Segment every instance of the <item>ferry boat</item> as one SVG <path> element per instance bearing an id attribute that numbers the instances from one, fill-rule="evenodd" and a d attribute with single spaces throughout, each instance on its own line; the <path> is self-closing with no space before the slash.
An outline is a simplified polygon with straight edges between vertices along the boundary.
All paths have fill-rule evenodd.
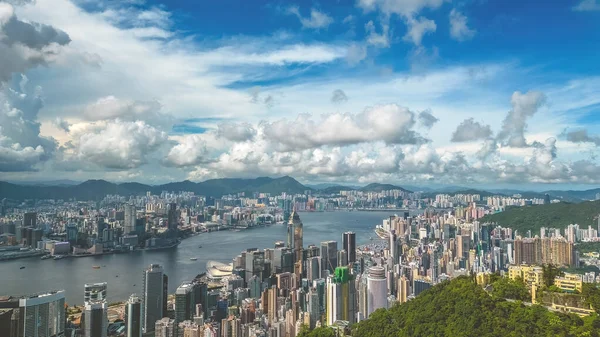
<path id="1" fill-rule="evenodd" d="M 66 256 L 62 255 L 55 255 L 53 259 L 55 260 L 59 260 L 64 258 Z"/>
<path id="2" fill-rule="evenodd" d="M 190 260 L 195 261 L 198 259 L 196 257 L 192 257 L 191 259 L 190 257 Z"/>
<path id="3" fill-rule="evenodd" d="M 95 265 L 91 268 L 96 269 L 100 269 L 100 266 Z"/>
<path id="4" fill-rule="evenodd" d="M 45 255 L 41 257 L 41 260 L 44 260 L 52 258 L 52 256 L 50 255 Z"/>
<path id="5" fill-rule="evenodd" d="M 21 266 L 20 268 L 21 270 L 26 268 L 24 267 L 26 266 Z"/>

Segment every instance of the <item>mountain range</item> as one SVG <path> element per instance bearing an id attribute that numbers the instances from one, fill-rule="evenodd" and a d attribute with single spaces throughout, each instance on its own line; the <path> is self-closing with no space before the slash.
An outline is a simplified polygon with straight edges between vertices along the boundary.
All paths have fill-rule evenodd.
<path id="1" fill-rule="evenodd" d="M 407 192 L 420 191 L 424 197 L 432 197 L 439 193 L 456 194 L 470 194 L 477 193 L 483 196 L 498 195 L 511 195 L 518 193 L 527 198 L 543 198 L 546 193 L 554 199 L 570 202 L 579 202 L 595 199 L 597 193 L 600 193 L 600 189 L 592 189 L 583 191 L 571 190 L 553 190 L 542 192 L 534 192 L 511 190 L 477 190 L 459 186 L 449 186 L 436 188 L 413 186 L 400 186 L 388 184 L 374 183 L 365 186 L 329 184 L 304 185 L 288 175 L 279 178 L 261 177 L 251 179 L 231 178 L 213 179 L 197 183 L 188 180 L 158 185 L 150 185 L 132 182 L 116 184 L 103 180 L 90 180 L 83 182 L 64 180 L 37 182 L 24 182 L 12 183 L 0 181 L 0 199 L 5 198 L 17 200 L 32 199 L 61 199 L 98 200 L 109 194 L 130 195 L 141 195 L 149 191 L 156 195 L 164 191 L 174 192 L 187 191 L 210 197 L 218 197 L 230 194 L 260 192 L 275 194 L 286 193 L 296 194 L 303 193 L 308 190 L 315 194 L 338 194 L 343 190 L 371 191 L 376 192 L 395 189 Z"/>
<path id="2" fill-rule="evenodd" d="M 353 187 L 341 186 L 331 186 L 321 189 L 316 189 L 306 186 L 289 176 L 279 177 L 280 178 L 260 177 L 253 179 L 241 179 L 233 178 L 213 179 L 197 183 L 188 180 L 158 185 L 149 185 L 132 182 L 116 184 L 103 180 L 89 180 L 78 184 L 72 185 L 62 183 L 57 185 L 48 185 L 44 183 L 34 184 L 16 184 L 5 182 L 0 182 L 0 199 L 5 198 L 17 200 L 32 199 L 66 199 L 89 200 L 99 200 L 110 194 L 116 194 L 125 196 L 142 195 L 149 191 L 155 194 L 159 194 L 163 191 L 174 192 L 188 191 L 209 197 L 220 197 L 224 195 L 233 194 L 244 192 L 248 194 L 255 192 L 275 194 L 287 193 L 292 194 L 301 194 L 308 190 L 318 193 L 333 194 L 337 193 L 341 190 L 353 190 Z M 401 187 L 387 184 L 370 184 L 358 189 L 362 191 L 378 191 L 392 189 L 398 189 L 410 192 Z"/>

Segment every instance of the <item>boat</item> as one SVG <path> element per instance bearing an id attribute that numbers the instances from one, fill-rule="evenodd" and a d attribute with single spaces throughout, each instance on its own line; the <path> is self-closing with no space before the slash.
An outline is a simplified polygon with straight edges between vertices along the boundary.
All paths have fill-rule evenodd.
<path id="1" fill-rule="evenodd" d="M 114 276 L 117 277 L 119 277 L 119 275 Z"/>
<path id="2" fill-rule="evenodd" d="M 199 244 L 198 248 L 202 248 L 201 244 L 200 246 Z"/>
<path id="3" fill-rule="evenodd" d="M 25 266 L 21 266 L 20 269 L 25 269 Z"/>
<path id="4" fill-rule="evenodd" d="M 53 259 L 55 260 L 59 260 L 64 258 L 66 256 L 62 255 L 55 255 Z"/>
<path id="5" fill-rule="evenodd" d="M 41 257 L 41 260 L 44 260 L 52 258 L 52 256 L 50 255 L 45 255 Z"/>
<path id="6" fill-rule="evenodd" d="M 100 269 L 100 266 L 95 265 L 91 268 L 96 269 Z"/>
<path id="7" fill-rule="evenodd" d="M 192 257 L 191 259 L 190 257 L 190 260 L 195 261 L 198 259 L 196 257 Z"/>

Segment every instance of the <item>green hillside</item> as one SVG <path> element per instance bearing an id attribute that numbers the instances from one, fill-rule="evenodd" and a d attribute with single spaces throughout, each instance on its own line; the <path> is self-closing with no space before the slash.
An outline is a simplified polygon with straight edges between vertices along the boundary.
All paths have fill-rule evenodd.
<path id="1" fill-rule="evenodd" d="M 599 336 L 600 319 L 596 314 L 582 319 L 575 315 L 568 315 L 551 312 L 540 306 L 526 306 L 519 302 L 512 302 L 492 297 L 467 277 L 462 277 L 440 284 L 424 292 L 409 302 L 395 306 L 388 310 L 381 309 L 372 314 L 368 319 L 357 324 L 353 328 L 352 336 L 369 337 L 401 337 L 405 336 L 436 337 L 444 336 L 453 337 L 484 336 L 490 337 L 553 336 Z M 304 334 L 308 337 L 315 337 L 318 335 Z"/>
<path id="2" fill-rule="evenodd" d="M 531 230 L 536 235 L 539 231 L 540 227 L 565 228 L 570 224 L 579 224 L 580 227 L 585 228 L 589 226 L 597 227 L 597 219 L 595 219 L 600 213 L 600 201 L 593 201 L 574 204 L 564 202 L 552 204 L 527 206 L 521 207 L 511 207 L 502 212 L 486 216 L 479 221 L 484 222 L 490 222 L 497 223 L 502 226 L 509 227 L 519 231 L 523 235 L 527 230 Z"/>

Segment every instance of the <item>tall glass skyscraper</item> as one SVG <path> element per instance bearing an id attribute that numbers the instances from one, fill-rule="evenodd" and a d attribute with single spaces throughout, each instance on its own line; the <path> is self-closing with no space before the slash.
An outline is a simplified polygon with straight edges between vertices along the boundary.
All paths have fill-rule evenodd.
<path id="1" fill-rule="evenodd" d="M 127 303 L 126 312 L 127 337 L 142 337 L 142 315 L 141 317 L 142 306 L 140 298 L 136 295 L 132 294 L 129 299 Z"/>
<path id="2" fill-rule="evenodd" d="M 145 333 L 154 331 L 156 322 L 164 317 L 165 295 L 164 276 L 163 268 L 157 264 L 152 264 L 149 268 L 144 271 L 143 277 L 142 312 L 142 328 Z"/>
<path id="3" fill-rule="evenodd" d="M 343 233 L 342 244 L 343 242 L 342 249 L 345 249 L 348 255 L 348 263 L 354 263 L 356 260 L 356 234 L 353 232 L 348 231 L 350 232 L 347 232 Z"/>

